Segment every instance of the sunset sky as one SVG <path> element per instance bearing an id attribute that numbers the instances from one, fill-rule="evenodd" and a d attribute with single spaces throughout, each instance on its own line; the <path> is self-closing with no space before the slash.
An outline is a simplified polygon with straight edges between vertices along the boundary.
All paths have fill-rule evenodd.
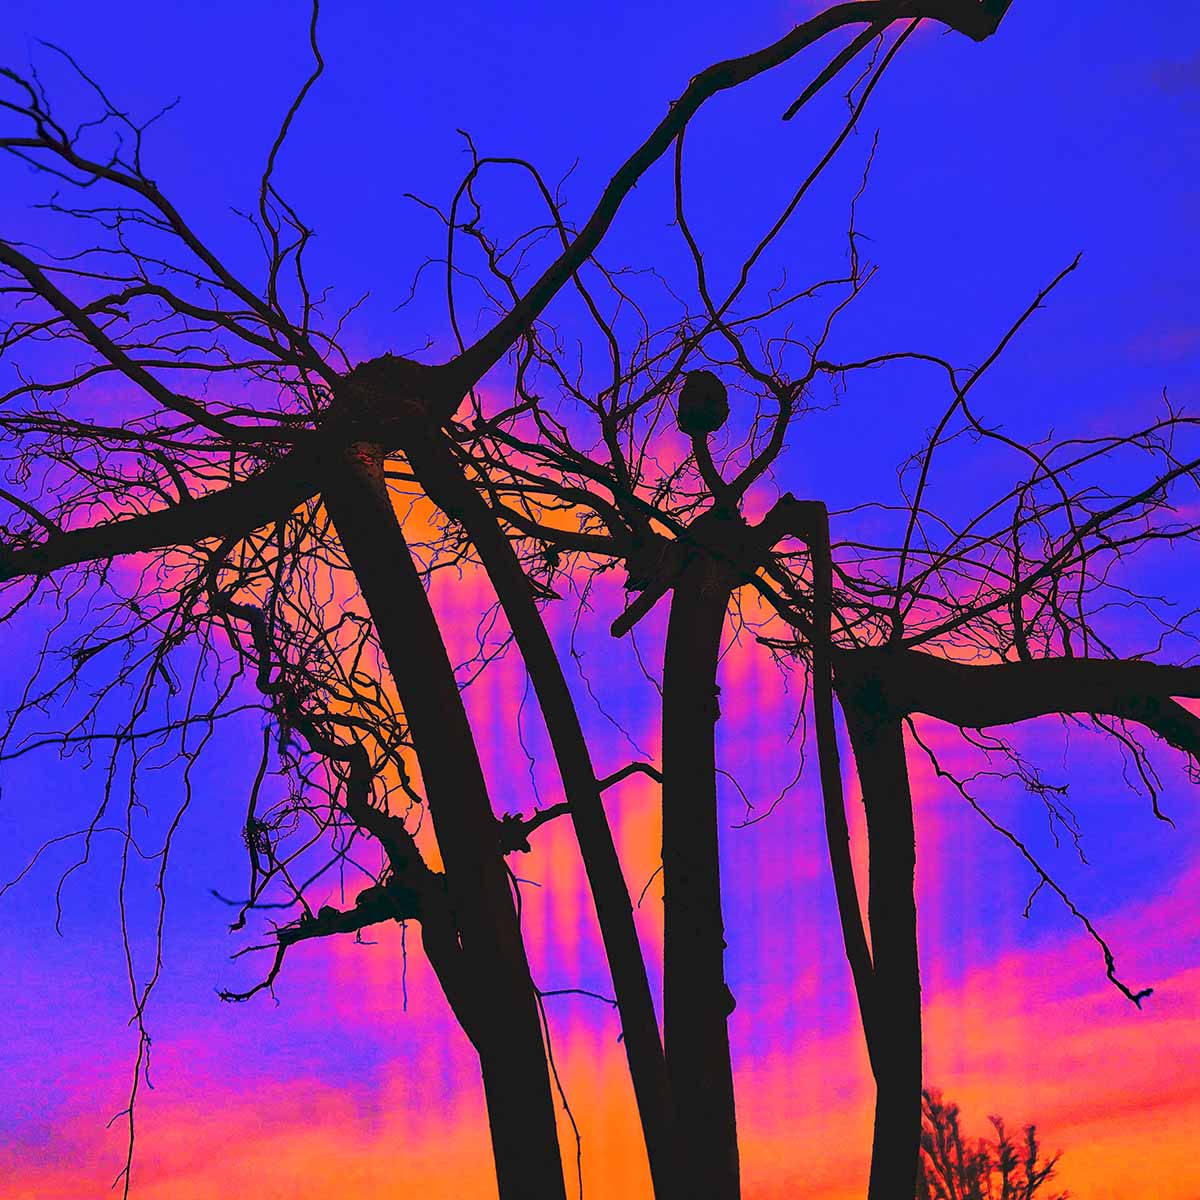
<path id="1" fill-rule="evenodd" d="M 878 275 L 838 328 L 845 357 L 916 347 L 975 364 L 1049 280 L 1082 251 L 1082 261 L 980 387 L 979 404 L 1016 436 L 1106 432 L 1141 424 L 1163 404 L 1199 408 L 1200 18 L 1184 0 L 1149 5 L 1015 2 L 997 37 L 982 45 L 923 26 L 900 54 L 838 161 L 811 195 L 775 259 L 799 279 L 822 279 L 844 267 L 846 213 L 878 128 L 878 152 L 856 217 Z M 1155 990 L 1140 1012 L 1106 981 L 1100 949 L 1047 892 L 1021 917 L 1036 879 L 1020 856 L 943 785 L 912 746 L 927 1081 L 961 1104 L 969 1132 L 984 1134 L 988 1113 L 1037 1123 L 1047 1149 L 1064 1151 L 1058 1182 L 1080 1200 L 1193 1200 L 1200 1195 L 1200 815 L 1181 761 L 1160 751 L 1168 826 L 1126 781 L 1120 753 L 1097 738 L 1049 720 L 1023 732 L 1021 744 L 1070 795 L 1087 861 L 1054 840 L 1039 800 L 1004 782 L 981 785 L 982 802 L 1030 844 L 1112 945 L 1122 979 Z M 245 891 L 244 798 L 262 739 L 255 713 L 219 731 L 192 775 L 194 797 L 175 845 L 164 939 L 165 971 L 149 1011 L 152 1090 L 141 1092 L 133 1194 L 143 1200 L 197 1200 L 225 1194 L 310 1200 L 397 1196 L 436 1200 L 495 1195 L 477 1062 L 409 931 L 404 961 L 399 927 L 298 946 L 271 996 L 222 1005 L 217 987 L 251 985 L 267 965 L 228 956 L 249 943 L 211 893 Z M 444 205 L 466 166 L 460 128 L 486 153 L 526 156 L 564 186 L 570 216 L 582 221 L 606 180 L 702 66 L 775 40 L 815 4 L 398 5 L 329 3 L 320 28 L 327 70 L 305 107 L 280 165 L 281 187 L 317 231 L 309 271 L 347 307 L 369 291 L 343 339 L 355 358 L 391 351 L 438 361 L 451 351 L 439 277 L 398 310 L 425 258 L 443 253 L 443 230 L 406 192 Z M 829 883 L 813 763 L 767 819 L 740 829 L 748 810 L 732 781 L 723 793 L 722 851 L 740 1131 L 746 1200 L 864 1195 L 873 1093 Z M 232 260 L 252 270 L 253 248 L 232 208 L 250 207 L 277 124 L 309 66 L 302 3 L 93 4 L 9 0 L 0 34 L 0 65 L 36 65 L 65 121 L 86 119 L 88 96 L 37 39 L 63 44 L 129 110 L 146 115 L 181 97 L 148 138 L 149 175 Z M 117 843 L 111 836 L 62 890 L 62 937 L 55 935 L 55 887 L 72 849 L 58 844 L 0 900 L 0 1198 L 54 1200 L 105 1195 L 124 1158 L 123 1109 L 135 1046 L 116 899 Z M 739 257 L 822 151 L 845 107 L 836 87 L 786 125 L 778 119 L 832 53 L 822 49 L 705 108 L 688 137 L 691 217 L 715 264 Z M 945 404 L 939 379 L 910 366 L 857 380 L 836 408 L 809 416 L 793 437 L 780 485 L 839 507 L 898 498 L 896 473 Z M 615 1013 L 601 1001 L 568 995 L 549 999 L 554 1052 L 582 1138 L 586 1195 L 641 1200 L 650 1192 Z M 513 865 L 527 885 L 523 921 L 538 985 L 611 992 L 577 853 L 565 822 L 551 822 Z M 797 772 L 797 689 L 751 639 L 731 647 L 722 664 L 721 765 L 762 813 Z M 630 647 L 605 632 L 624 601 L 618 581 L 598 589 L 573 684 L 602 772 L 659 755 L 657 696 Z M 529 811 L 561 797 L 522 665 L 509 654 L 466 691 L 497 811 Z M 101 798 L 102 770 L 51 749 L 0 762 L 0 802 L 10 830 L 0 845 L 0 886 L 19 874 L 43 842 L 86 825 Z M 656 269 L 686 286 L 686 252 L 671 225 L 670 166 L 661 162 L 633 194 L 603 250 L 606 261 Z M 636 775 L 605 796 L 629 884 L 636 897 L 658 866 L 656 787 Z M 48 186 L 9 160 L 0 187 L 0 237 L 53 246 L 59 227 L 31 205 Z M 435 584 L 434 601 L 459 659 L 468 656 L 488 586 L 471 573 Z M 50 608 L 1 628 L 0 710 L 17 704 Z M 1157 552 L 1144 563 L 1146 585 L 1195 608 L 1196 558 Z M 987 493 L 996 463 L 958 456 L 961 473 L 937 481 L 947 505 Z M 661 967 L 661 888 L 649 886 L 637 918 L 653 976 Z M 979 766 L 954 730 L 925 720 L 922 735 L 965 773 Z M 490 198 L 498 225 L 537 212 L 530 190 L 503 184 Z M 141 798 L 172 812 L 182 800 L 180 772 L 163 771 Z M 661 670 L 663 606 L 637 632 L 650 674 Z M 140 954 L 151 953 L 150 887 L 130 917 Z M 1140 627 L 1113 617 L 1113 640 L 1137 650 Z M 574 613 L 564 608 L 553 624 L 565 652 Z"/>

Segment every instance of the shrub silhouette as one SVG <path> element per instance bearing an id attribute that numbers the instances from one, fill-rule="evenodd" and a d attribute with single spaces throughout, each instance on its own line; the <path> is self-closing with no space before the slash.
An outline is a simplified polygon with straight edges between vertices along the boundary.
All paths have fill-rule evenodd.
<path id="1" fill-rule="evenodd" d="M 923 1090 L 921 1148 L 917 1185 L 917 1200 L 1034 1200 L 1068 1200 L 1068 1192 L 1044 1193 L 1043 1188 L 1053 1177 L 1062 1152 L 1043 1158 L 1034 1123 L 1024 1126 L 1020 1140 L 1014 1139 L 1001 1116 L 988 1116 L 996 1138 L 967 1139 L 962 1135 L 959 1105 L 944 1100 L 938 1090 Z"/>

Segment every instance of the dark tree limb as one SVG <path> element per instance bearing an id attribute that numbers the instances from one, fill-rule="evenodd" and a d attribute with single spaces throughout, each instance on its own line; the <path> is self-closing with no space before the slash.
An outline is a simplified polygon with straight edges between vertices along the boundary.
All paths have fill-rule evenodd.
<path id="1" fill-rule="evenodd" d="M 662 156 L 707 100 L 781 65 L 835 29 L 860 22 L 881 30 L 894 21 L 926 17 L 943 23 L 979 42 L 995 33 L 1012 0 L 864 0 L 836 5 L 799 25 L 771 45 L 746 55 L 716 63 L 695 75 L 665 117 L 636 151 L 626 160 L 611 179 L 589 219 L 572 242 L 499 322 L 454 361 L 453 367 L 463 392 L 474 386 L 536 320 L 554 296 L 586 262 L 606 234 L 625 198 L 648 168 Z"/>
<path id="2" fill-rule="evenodd" d="M 666 1197 L 672 1184 L 673 1137 L 667 1072 L 644 961 L 633 918 L 631 901 L 600 794 L 604 788 L 598 783 L 573 700 L 526 575 L 508 537 L 455 458 L 450 441 L 440 431 L 413 426 L 404 437 L 405 453 L 428 496 L 450 517 L 462 524 L 478 553 L 507 618 L 534 686 L 563 784 L 596 911 L 621 1017 L 624 1042 L 657 1196 Z M 527 833 L 514 848 L 527 846 Z M 551 817 L 531 818 L 539 824 Z"/>
<path id="3" fill-rule="evenodd" d="M 691 1200 L 735 1200 L 740 1194 L 739 1152 L 728 1025 L 735 1004 L 724 975 L 724 928 L 721 901 L 715 733 L 719 712 L 717 675 L 722 633 L 736 577 L 709 555 L 697 553 L 684 567 L 673 590 L 664 653 L 662 696 L 662 858 L 664 921 L 663 968 L 664 1041 L 677 1120 L 691 1147 L 683 1164 L 683 1194 Z"/>
<path id="4" fill-rule="evenodd" d="M 854 692 L 866 703 L 883 703 L 900 714 L 922 713 L 970 729 L 1013 724 L 1042 716 L 1060 714 L 1103 714 L 1142 724 L 1182 752 L 1200 759 L 1200 720 L 1172 697 L 1200 698 L 1200 667 L 1164 665 L 1136 659 L 1047 658 L 987 665 L 966 665 L 919 651 L 873 648 L 835 653 L 839 691 Z"/>
<path id="5" fill-rule="evenodd" d="M 566 1197 L 539 1011 L 477 749 L 445 645 L 386 487 L 381 446 L 358 442 L 327 480 L 322 494 L 367 604 L 414 739 L 445 871 L 452 926 L 438 927 L 422 922 L 423 943 L 462 1024 L 479 1052 L 501 1197 L 510 1200 L 529 1196 Z"/>
<path id="6" fill-rule="evenodd" d="M 226 989 L 219 990 L 218 995 L 227 1002 L 245 1002 L 263 990 L 270 990 L 281 971 L 288 949 L 300 942 L 347 933 L 357 933 L 364 929 L 389 921 L 420 920 L 422 914 L 418 894 L 382 885 L 360 893 L 353 909 L 341 910 L 331 906 L 322 907 L 314 918 L 302 915 L 297 923 L 280 928 L 275 934 L 275 961 L 265 978 L 249 990 L 239 992 Z"/>
<path id="7" fill-rule="evenodd" d="M 537 829 L 550 821 L 572 813 L 570 801 L 563 801 L 536 811 L 526 819 L 517 814 L 507 814 L 500 819 L 500 838 L 502 850 L 506 853 L 515 852 L 530 852 L 529 836 Z M 636 773 L 641 773 L 661 784 L 663 775 L 649 763 L 633 762 L 597 782 L 597 790 L 602 793 L 616 784 Z"/>
<path id="8" fill-rule="evenodd" d="M 872 1026 L 867 1038 L 877 1088 L 868 1200 L 909 1200 L 914 1194 L 920 1148 L 922 1065 L 921 993 L 919 972 L 915 895 L 915 839 L 912 802 L 900 720 L 894 714 L 843 705 L 863 795 L 869 842 L 869 883 L 868 906 L 875 992 L 880 1002 L 863 1016 Z"/>
<path id="9" fill-rule="evenodd" d="M 776 541 L 785 530 L 808 544 L 812 562 L 813 617 L 810 638 L 812 661 L 814 720 L 826 836 L 845 953 L 852 977 L 869 1056 L 875 1066 L 879 1024 L 879 991 L 860 907 L 851 851 L 834 706 L 832 638 L 833 602 L 832 565 L 828 512 L 822 501 L 796 501 L 789 495 L 776 504 L 763 522 Z"/>
<path id="10" fill-rule="evenodd" d="M 315 456 L 306 451 L 295 451 L 291 456 L 223 489 L 141 515 L 52 534 L 41 543 L 21 550 L 0 546 L 0 582 L 27 575 L 43 576 L 72 565 L 107 561 L 123 555 L 197 543 L 212 538 L 248 534 L 288 514 L 318 490 Z"/>

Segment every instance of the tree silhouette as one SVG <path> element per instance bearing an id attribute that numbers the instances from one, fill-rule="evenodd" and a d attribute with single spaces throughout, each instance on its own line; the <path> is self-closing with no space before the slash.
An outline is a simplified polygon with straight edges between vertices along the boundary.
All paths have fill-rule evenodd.
<path id="1" fill-rule="evenodd" d="M 937 1090 L 922 1090 L 923 1119 L 917 1193 L 917 1200 L 1030 1200 L 1039 1195 L 1045 1200 L 1068 1200 L 1067 1193 L 1046 1194 L 1043 1187 L 1053 1179 L 1061 1154 L 1057 1153 L 1048 1159 L 1043 1157 L 1034 1124 L 1024 1126 L 1020 1143 L 1015 1142 L 1001 1117 L 989 1117 L 996 1139 L 966 1139 L 961 1132 L 958 1106 L 945 1101 Z"/>
<path id="2" fill-rule="evenodd" d="M 729 294 L 715 299 L 683 209 L 683 135 L 676 142 L 676 223 L 693 256 L 699 311 L 684 310 L 670 327 L 647 332 L 628 354 L 594 296 L 580 288 L 613 379 L 592 393 L 575 382 L 552 331 L 531 333 L 511 396 L 459 441 L 495 511 L 526 543 L 531 573 L 571 555 L 576 570 L 624 565 L 632 600 L 611 631 L 623 637 L 668 593 L 671 603 L 663 671 L 664 1030 L 667 1072 L 681 1129 L 704 1131 L 683 1170 L 692 1194 L 734 1194 L 737 1175 L 736 1128 L 726 1026 L 733 1004 L 724 978 L 713 729 L 719 716 L 718 659 L 727 617 L 748 626 L 733 602 L 747 590 L 791 633 L 751 622 L 759 641 L 809 670 L 830 852 L 842 926 L 878 1090 L 870 1195 L 906 1195 L 915 1174 L 920 1125 L 921 1023 L 916 934 L 914 829 L 905 736 L 1030 861 L 1041 885 L 1056 890 L 1100 945 L 1108 977 L 1134 1004 L 1146 997 L 1120 980 L 1109 945 L 1018 839 L 981 809 L 967 782 L 947 772 L 911 720 L 919 713 L 950 723 L 1007 775 L 1049 801 L 1052 791 L 1012 745 L 985 730 L 1051 714 L 1084 715 L 1126 750 L 1154 796 L 1156 780 L 1137 727 L 1196 760 L 1200 723 L 1175 697 L 1196 696 L 1198 671 L 1116 654 L 1101 620 L 1112 603 L 1133 600 L 1165 637 L 1176 627 L 1169 602 L 1133 591 L 1123 572 L 1137 549 L 1194 539 L 1195 523 L 1177 514 L 1176 501 L 1197 479 L 1195 419 L 1173 410 L 1133 433 L 1024 445 L 976 415 L 970 394 L 1007 346 L 1076 266 L 1073 262 L 1031 301 L 980 366 L 966 372 L 933 353 L 883 353 L 846 363 L 823 356 L 832 323 L 869 277 L 850 224 L 848 276 L 804 289 L 836 295 L 821 335 L 805 343 L 771 327 L 797 293 L 776 296 L 746 323 L 727 315 L 782 221 L 756 245 Z M 809 410 L 814 385 L 900 361 L 924 363 L 948 382 L 947 411 L 908 467 L 896 541 L 832 540 L 823 503 L 773 492 L 770 475 L 794 422 Z M 1015 465 L 1008 484 L 957 521 L 927 506 L 929 481 L 945 454 L 980 445 L 1001 447 Z M 865 928 L 849 850 L 834 697 L 846 723 L 866 811 L 870 857 Z M 743 394 L 741 423 L 730 433 L 710 368 L 686 369 L 698 359 L 722 368 Z M 865 74 L 846 128 L 850 129 L 890 55 Z M 754 486 L 773 503 L 757 523 L 743 515 Z M 844 129 L 786 211 L 790 213 L 844 138 Z M 683 443 L 669 440 L 672 407 Z"/>
<path id="3" fill-rule="evenodd" d="M 747 321 L 727 315 L 782 221 L 757 243 L 729 293 L 715 298 L 683 208 L 683 135 L 676 140 L 676 223 L 693 257 L 698 310 L 684 309 L 670 326 L 645 332 L 628 352 L 597 297 L 579 285 L 610 380 L 591 390 L 579 383 L 551 329 L 531 332 L 512 391 L 458 440 L 494 510 L 525 543 L 529 572 L 625 569 L 632 599 L 611 630 L 623 637 L 664 597 L 671 596 L 662 683 L 663 779 L 664 1027 L 667 1072 L 680 1129 L 704 1131 L 681 1168 L 691 1195 L 732 1195 L 737 1187 L 736 1128 L 726 1025 L 733 1003 L 724 978 L 713 727 L 720 714 L 718 668 L 722 635 L 728 619 L 808 674 L 839 914 L 877 1088 L 870 1196 L 907 1196 L 916 1172 L 921 1118 L 921 1020 L 914 889 L 915 837 L 905 737 L 1030 863 L 1041 886 L 1055 890 L 1100 946 L 1108 979 L 1135 1005 L 1149 995 L 1120 979 L 1111 947 L 1019 839 L 982 809 L 968 781 L 946 770 L 912 718 L 923 714 L 956 726 L 998 773 L 1045 799 L 1053 818 L 1053 789 L 1010 743 L 988 730 L 1052 714 L 1085 719 L 1117 742 L 1155 798 L 1158 784 L 1139 728 L 1196 761 L 1200 723 L 1176 698 L 1197 696 L 1200 677 L 1195 667 L 1154 664 L 1148 658 L 1179 626 L 1166 598 L 1140 594 L 1128 572 L 1137 549 L 1192 542 L 1197 530 L 1183 499 L 1198 480 L 1194 418 L 1166 406 L 1162 416 L 1133 432 L 1024 444 L 976 413 L 971 392 L 1077 263 L 1071 263 L 1018 315 L 980 366 L 964 371 L 939 355 L 904 351 L 839 362 L 825 356 L 830 327 L 870 277 L 851 222 L 848 277 L 772 298 Z M 895 539 L 832 538 L 825 504 L 778 493 L 770 478 L 793 424 L 812 407 L 815 385 L 898 362 L 923 363 L 948 383 L 945 414 L 906 468 Z M 1013 465 L 996 493 L 958 517 L 929 508 L 928 491 L 938 465 L 953 452 L 964 475 L 979 447 L 1001 449 Z M 849 849 L 835 706 L 843 712 L 866 811 L 869 860 L 865 925 Z M 804 343 L 772 323 L 798 295 L 832 294 L 824 332 Z M 1120 657 L 1104 621 L 1113 605 L 1134 603 L 1150 623 L 1148 650 Z M 725 430 L 727 399 L 713 383 L 715 366 L 741 391 L 740 418 Z M 847 129 L 891 58 L 886 54 L 862 77 Z M 844 130 L 786 210 L 789 215 L 840 144 Z M 749 592 L 776 623 L 746 617 Z M 611 271 L 600 284 L 626 300 Z M 762 519 L 745 516 L 754 489 Z M 489 255 L 497 283 L 512 283 Z"/>
<path id="4" fill-rule="evenodd" d="M 7 617 L 46 603 L 59 610 L 46 647 L 69 643 L 66 670 L 45 653 L 10 726 L 71 698 L 80 671 L 101 682 L 52 741 L 89 744 L 107 757 L 107 784 L 80 861 L 107 818 L 119 756 L 137 764 L 171 737 L 188 765 L 252 682 L 273 725 L 242 819 L 250 876 L 233 928 L 272 903 L 296 913 L 269 936 L 272 967 L 239 1001 L 270 987 L 297 944 L 395 919 L 419 923 L 423 947 L 456 1018 L 479 1055 L 501 1197 L 565 1195 L 542 1013 L 520 934 L 519 892 L 505 861 L 549 819 L 570 815 L 595 902 L 657 1197 L 736 1197 L 739 1187 L 716 804 L 720 649 L 730 625 L 749 630 L 810 688 L 838 910 L 878 1091 L 870 1197 L 911 1196 L 921 1137 L 921 1033 L 912 813 L 903 730 L 921 713 L 973 731 L 1053 713 L 1090 715 L 1150 771 L 1132 727 L 1141 726 L 1194 757 L 1199 725 L 1174 697 L 1200 695 L 1197 671 L 1115 654 L 1097 624 L 1119 562 L 1141 546 L 1195 535 L 1169 506 L 1200 463 L 1182 451 L 1196 423 L 1174 410 L 1132 435 L 1021 446 L 975 415 L 969 392 L 1050 291 L 1041 293 L 980 369 L 965 373 L 933 354 L 883 353 L 848 363 L 825 357 L 830 329 L 871 276 L 850 214 L 847 273 L 742 308 L 754 268 L 852 131 L 879 80 L 922 18 L 981 40 L 995 32 L 1008 4 L 934 0 L 837 4 L 762 49 L 697 73 L 577 228 L 532 163 L 477 154 L 447 212 L 446 280 L 457 353 L 436 366 L 389 354 L 354 363 L 304 261 L 312 230 L 274 184 L 275 167 L 299 108 L 322 72 L 315 5 L 310 36 L 315 63 L 270 148 L 250 221 L 265 252 L 259 277 L 244 279 L 191 225 L 143 166 L 145 131 L 91 81 L 99 115 L 59 119 L 37 80 L 7 70 L 0 146 L 54 182 L 49 213 L 88 232 L 81 251 L 0 242 L 7 314 L 0 351 L 20 370 L 0 409 L 9 479 L 0 554 Z M 776 68 L 839 28 L 856 28 L 787 112 L 789 117 L 862 55 L 846 122 L 724 293 L 712 284 L 684 208 L 684 141 L 691 119 L 709 98 Z M 878 545 L 833 532 L 824 503 L 779 493 L 771 474 L 816 388 L 899 360 L 924 363 L 949 381 L 947 415 L 916 458 L 898 539 Z M 538 698 L 567 800 L 555 809 L 497 821 L 452 661 L 425 588 L 433 573 L 472 561 L 487 574 Z M 641 762 L 600 780 L 542 611 L 559 578 L 590 582 L 619 563 L 631 597 L 611 632 L 624 637 L 665 596 L 671 605 L 662 667 L 662 770 Z M 639 179 L 668 151 L 674 152 L 675 220 L 694 267 L 695 300 L 655 329 L 598 252 L 620 206 Z M 600 794 L 636 769 L 662 779 L 665 1019 L 661 1038 L 626 884 Z M 475 184 L 491 170 L 518 170 L 534 182 L 557 253 L 530 283 L 514 246 L 486 233 Z M 1007 491 L 958 523 L 926 504 L 935 459 L 969 439 L 1002 445 L 1023 471 Z M 835 707 L 842 709 L 866 806 L 870 861 L 865 929 L 849 852 Z M 591 324 L 606 380 L 596 387 L 572 370 L 546 310 L 571 295 Z M 305 893 L 330 863 L 349 864 L 366 841 L 383 854 L 352 907 L 312 909 Z M 481 279 L 497 318 L 473 343 L 461 336 L 459 279 Z M 159 968 L 130 979 L 140 1039 L 129 1104 L 128 1193 L 137 1092 L 148 1044 L 143 1018 Z M 802 295 L 828 302 L 819 336 L 804 342 L 789 330 L 790 305 Z M 1026 783 L 1038 779 L 1008 743 L 978 734 L 976 744 Z M 286 802 L 263 808 L 261 780 L 274 764 L 294 785 Z M 1142 482 L 1122 491 L 1107 472 L 1124 455 L 1144 466 Z M 440 862 L 421 851 L 417 826 L 428 811 Z M 120 383 L 120 406 L 89 405 L 100 386 Z M 160 909 L 171 839 L 178 813 L 159 852 Z M 121 134 L 117 150 L 96 151 L 97 129 Z M 491 373 L 506 364 L 514 381 L 504 395 Z M 1112 953 L 1088 923 L 1120 988 Z M 113 564 L 136 555 L 133 580 Z"/>

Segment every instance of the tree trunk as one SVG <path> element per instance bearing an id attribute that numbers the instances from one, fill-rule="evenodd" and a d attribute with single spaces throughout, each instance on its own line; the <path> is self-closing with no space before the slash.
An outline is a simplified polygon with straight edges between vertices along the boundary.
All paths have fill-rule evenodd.
<path id="1" fill-rule="evenodd" d="M 863 794 L 869 842 L 869 886 L 868 915 L 874 971 L 874 1004 L 868 1034 L 877 1092 L 868 1200 L 911 1200 L 915 1193 L 921 1124 L 922 1053 L 921 1002 L 915 907 L 915 830 L 900 717 L 875 708 L 864 694 L 843 705 Z"/>
<path id="2" fill-rule="evenodd" d="M 736 1200 L 740 1193 L 736 1117 L 727 1023 L 734 1004 L 724 976 L 717 810 L 715 724 L 719 716 L 717 674 L 720 641 L 733 583 L 729 573 L 702 551 L 681 572 L 673 590 L 664 657 L 662 730 L 664 934 L 664 1037 L 668 1070 L 683 1153 L 684 1195 L 691 1200 Z"/>
<path id="3" fill-rule="evenodd" d="M 574 702 L 524 571 L 504 530 L 465 475 L 440 432 L 420 429 L 405 437 L 403 447 L 421 487 L 440 509 L 463 526 L 481 560 L 504 611 L 531 678 L 552 745 L 591 890 L 620 1015 L 625 1049 L 645 1140 L 655 1196 L 662 1200 L 673 1194 L 671 1113 L 664 1056 L 643 956 L 634 923 L 631 902 Z"/>
<path id="4" fill-rule="evenodd" d="M 822 501 L 795 502 L 805 517 L 800 528 L 791 531 L 808 542 L 812 564 L 812 626 L 811 637 L 813 709 L 827 845 L 846 957 L 850 969 L 869 1054 L 873 1054 L 872 1038 L 875 1025 L 875 989 L 874 969 L 860 909 L 848 829 L 834 702 L 832 627 L 833 605 L 833 580 L 828 511 Z"/>
<path id="5" fill-rule="evenodd" d="M 561 1159 L 539 1014 L 495 822 L 471 729 L 440 631 L 388 496 L 379 446 L 359 442 L 329 471 L 323 498 L 367 604 L 411 731 L 442 859 L 458 945 L 456 967 L 438 974 L 480 1057 L 501 1200 L 565 1200 Z M 455 955 L 455 947 L 442 944 L 431 962 Z M 427 940 L 436 931 L 422 929 Z"/>

